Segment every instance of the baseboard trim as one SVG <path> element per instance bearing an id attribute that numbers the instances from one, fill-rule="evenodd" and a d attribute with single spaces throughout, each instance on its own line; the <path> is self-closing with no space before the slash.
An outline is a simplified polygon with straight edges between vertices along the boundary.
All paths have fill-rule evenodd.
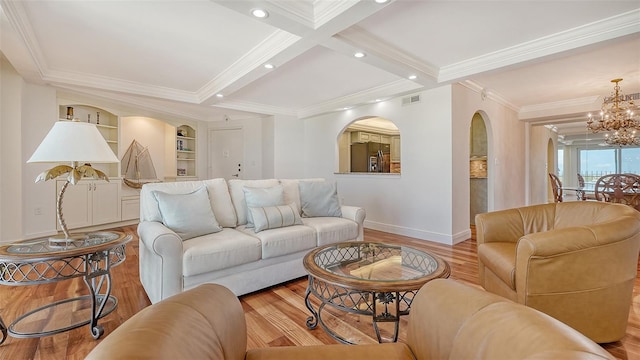
<path id="1" fill-rule="evenodd" d="M 454 245 L 471 238 L 471 231 L 470 229 L 451 235 L 410 228 L 389 224 L 376 222 L 368 220 L 365 220 L 363 226 L 366 228 L 390 233 L 398 235 L 406 236 L 448 245 Z"/>

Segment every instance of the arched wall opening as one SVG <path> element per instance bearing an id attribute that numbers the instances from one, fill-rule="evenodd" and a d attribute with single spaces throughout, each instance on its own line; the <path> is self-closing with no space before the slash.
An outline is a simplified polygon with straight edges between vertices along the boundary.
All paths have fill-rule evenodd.
<path id="1" fill-rule="evenodd" d="M 382 117 L 372 116 L 366 116 L 355 119 L 342 129 L 337 137 L 338 159 L 337 173 L 392 173 L 399 174 L 401 170 L 401 141 L 399 129 L 393 121 Z"/>
<path id="2" fill-rule="evenodd" d="M 469 145 L 469 158 L 470 216 L 470 220 L 471 224 L 475 224 L 475 215 L 488 211 L 488 142 L 487 128 L 483 117 L 478 111 L 472 117 L 470 128 Z"/>

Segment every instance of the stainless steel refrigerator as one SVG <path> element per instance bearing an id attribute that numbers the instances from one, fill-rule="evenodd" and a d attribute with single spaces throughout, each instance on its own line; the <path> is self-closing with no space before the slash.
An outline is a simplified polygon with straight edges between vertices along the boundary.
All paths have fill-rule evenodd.
<path id="1" fill-rule="evenodd" d="M 364 143 L 353 143 L 351 146 L 351 172 L 390 172 L 390 145 L 386 144 L 370 142 Z"/>

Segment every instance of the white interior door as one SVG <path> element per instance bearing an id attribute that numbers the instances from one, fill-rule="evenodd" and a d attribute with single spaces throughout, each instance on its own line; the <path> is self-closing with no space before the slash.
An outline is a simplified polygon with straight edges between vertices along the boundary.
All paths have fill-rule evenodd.
<path id="1" fill-rule="evenodd" d="M 211 129 L 209 135 L 209 178 L 224 178 L 226 179 L 243 178 L 244 142 L 243 132 L 242 128 L 235 128 L 231 129 Z"/>

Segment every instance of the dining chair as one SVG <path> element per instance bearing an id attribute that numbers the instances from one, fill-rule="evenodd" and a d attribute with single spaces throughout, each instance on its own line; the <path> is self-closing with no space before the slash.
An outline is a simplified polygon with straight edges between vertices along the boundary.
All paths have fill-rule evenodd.
<path id="1" fill-rule="evenodd" d="M 578 184 L 579 188 L 583 188 L 580 190 L 576 190 L 579 200 L 585 201 L 588 200 L 596 200 L 595 194 L 593 193 L 588 193 L 584 190 L 585 186 L 585 181 L 583 176 L 579 173 L 577 173 Z"/>
<path id="2" fill-rule="evenodd" d="M 562 183 L 560 179 L 554 174 L 553 173 L 549 173 L 553 194 L 554 203 L 563 202 L 563 194 Z"/>
<path id="3" fill-rule="evenodd" d="M 596 182 L 595 187 L 595 196 L 597 200 L 601 201 L 626 204 L 640 211 L 640 175 L 632 174 L 611 174 L 600 177 Z"/>

